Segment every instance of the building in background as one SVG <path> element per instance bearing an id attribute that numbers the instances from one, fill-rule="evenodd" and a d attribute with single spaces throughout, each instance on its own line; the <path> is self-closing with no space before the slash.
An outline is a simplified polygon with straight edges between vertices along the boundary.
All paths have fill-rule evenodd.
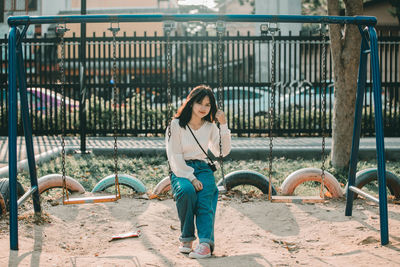
<path id="1" fill-rule="evenodd" d="M 77 15 L 81 14 L 81 0 L 28 0 L 24 1 L 20 0 L 4 0 L 3 10 L 0 11 L 3 16 L 0 22 L 0 35 L 7 34 L 9 29 L 7 22 L 8 16 L 18 16 L 25 15 L 36 16 L 59 15 Z M 170 14 L 179 13 L 178 3 L 177 0 L 119 0 L 86 0 L 87 14 Z M 162 30 L 163 26 L 161 22 L 156 23 L 136 23 L 134 25 L 127 23 L 120 23 L 121 32 L 126 32 L 132 34 L 135 30 L 139 36 L 146 32 L 152 36 L 156 31 L 159 34 L 163 34 Z M 104 23 L 94 23 L 92 24 L 87 24 L 87 36 L 93 36 L 93 33 L 100 37 L 111 25 Z M 35 25 L 28 28 L 27 37 L 32 37 L 36 35 L 42 35 L 50 30 L 50 34 L 54 30 L 54 26 L 50 25 Z M 77 36 L 80 36 L 80 28 L 79 24 L 67 25 L 71 30 L 66 34 L 71 34 L 75 32 Z"/>
<path id="2" fill-rule="evenodd" d="M 267 15 L 301 15 L 301 0 L 255 0 L 255 14 L 260 15 L 262 14 Z M 261 69 L 255 70 L 255 81 L 266 82 L 270 81 L 270 76 L 271 72 L 270 63 L 272 51 L 272 46 L 266 43 L 264 44 L 260 44 L 260 48 L 256 51 L 255 56 L 256 66 Z M 284 36 L 289 35 L 289 31 L 293 35 L 299 35 L 302 27 L 302 23 L 277 23 L 276 25 L 280 30 L 275 34 L 280 34 Z M 288 61 L 293 63 L 290 65 L 284 61 L 288 59 L 281 58 L 281 62 L 276 63 L 277 66 L 281 66 L 280 73 L 288 73 L 295 74 L 294 70 L 298 68 L 298 65 L 293 62 L 297 62 L 293 59 Z M 260 29 L 261 23 L 257 23 L 255 28 L 256 36 L 262 34 Z M 291 57 L 293 57 L 295 53 L 291 53 Z M 284 51 L 280 51 L 281 54 L 284 54 Z M 291 79 L 294 77 L 287 77 Z M 298 50 L 298 47 L 294 49 Z M 275 71 L 279 71 L 276 68 Z"/>
<path id="3" fill-rule="evenodd" d="M 217 6 L 220 14 L 254 14 L 254 1 L 250 0 L 227 0 Z M 245 22 L 241 23 L 226 23 L 226 29 L 231 36 L 239 34 L 243 36 L 248 34 L 253 35 L 255 34 L 255 30 L 254 23 L 248 23 Z"/>
<path id="4" fill-rule="evenodd" d="M 390 11 L 393 10 L 394 12 L 394 7 L 391 5 L 389 0 L 372 0 L 364 3 L 364 15 L 369 16 L 375 16 L 378 22 L 376 28 L 383 33 L 387 33 L 392 32 L 392 35 L 399 35 L 400 28 L 399 19 L 392 15 Z"/>

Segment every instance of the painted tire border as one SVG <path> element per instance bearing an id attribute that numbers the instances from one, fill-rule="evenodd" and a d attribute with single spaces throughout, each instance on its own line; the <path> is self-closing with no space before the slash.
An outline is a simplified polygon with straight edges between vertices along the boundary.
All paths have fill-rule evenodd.
<path id="1" fill-rule="evenodd" d="M 138 179 L 130 175 L 121 173 L 122 174 L 118 174 L 118 181 L 120 185 L 123 185 L 128 187 L 134 190 L 139 193 L 144 193 L 148 192 L 144 184 Z M 91 191 L 92 193 L 97 192 L 103 191 L 108 188 L 115 185 L 115 173 L 104 178 L 97 183 Z"/>
<path id="2" fill-rule="evenodd" d="M 63 186 L 63 182 L 62 175 L 60 174 L 48 174 L 38 179 L 38 183 L 39 193 L 41 194 L 52 188 L 62 188 Z M 71 192 L 77 192 L 82 194 L 86 192 L 83 186 L 76 180 L 68 176 L 66 176 L 66 185 L 67 189 Z"/>
<path id="3" fill-rule="evenodd" d="M 361 170 L 356 173 L 355 186 L 356 187 L 360 189 L 364 186 L 372 181 L 377 180 L 378 175 L 377 172 L 377 168 L 367 168 L 369 169 Z M 392 195 L 393 195 L 397 198 L 400 198 L 400 178 L 393 173 L 389 171 L 386 171 L 386 185 Z M 354 199 L 358 198 L 358 194 L 354 193 Z M 347 193 L 347 190 L 348 184 L 346 184 L 345 193 Z"/>
<path id="4" fill-rule="evenodd" d="M 256 187 L 261 190 L 265 194 L 267 194 L 269 190 L 269 182 L 267 177 L 260 173 L 255 171 L 249 170 L 237 170 L 239 171 L 234 171 L 230 173 L 225 176 L 225 180 L 226 186 L 228 191 L 239 185 L 251 185 Z M 277 191 L 272 184 L 272 195 L 276 195 Z M 218 186 L 223 186 L 223 182 L 221 178 L 216 185 Z"/>
<path id="5" fill-rule="evenodd" d="M 165 193 L 171 190 L 170 176 L 167 176 L 164 178 L 157 184 L 152 193 L 152 195 L 157 196 L 163 193 Z"/>
<path id="6" fill-rule="evenodd" d="M 9 200 L 10 196 L 9 191 L 9 178 L 0 178 L 0 214 L 5 214 L 5 213 L 9 208 Z M 17 198 L 21 197 L 25 192 L 25 190 L 21 183 L 17 181 Z"/>
<path id="7" fill-rule="evenodd" d="M 320 184 L 322 180 L 321 175 L 321 169 L 315 168 L 302 168 L 290 174 L 284 181 L 281 186 L 281 195 L 292 195 L 297 187 L 301 184 L 308 181 L 313 181 L 320 182 Z M 326 171 L 324 171 L 325 176 L 324 181 L 324 185 L 328 190 L 332 196 L 332 198 L 339 198 L 343 196 L 343 191 L 338 181 L 333 175 Z"/>
<path id="8" fill-rule="evenodd" d="M 0 194 L 0 215 L 2 215 L 6 213 L 6 207 L 5 202 L 1 193 Z"/>

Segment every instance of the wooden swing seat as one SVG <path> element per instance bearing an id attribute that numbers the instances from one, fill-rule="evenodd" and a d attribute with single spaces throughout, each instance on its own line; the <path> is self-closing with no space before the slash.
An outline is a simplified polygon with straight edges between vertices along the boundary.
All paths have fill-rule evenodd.
<path id="1" fill-rule="evenodd" d="M 325 199 L 320 197 L 321 196 L 271 196 L 271 202 L 280 203 L 322 203 L 326 200 Z"/>
<path id="2" fill-rule="evenodd" d="M 120 196 L 110 195 L 106 195 L 108 196 L 94 196 L 90 197 L 74 198 L 62 200 L 64 205 L 75 204 L 82 204 L 97 203 L 112 202 L 116 202 L 119 198 L 120 200 Z"/>

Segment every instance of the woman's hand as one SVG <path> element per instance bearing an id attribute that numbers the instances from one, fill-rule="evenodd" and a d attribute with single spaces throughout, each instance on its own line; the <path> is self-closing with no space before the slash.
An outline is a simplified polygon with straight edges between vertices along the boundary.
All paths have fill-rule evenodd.
<path id="1" fill-rule="evenodd" d="M 194 187 L 196 191 L 201 191 L 203 189 L 203 185 L 202 184 L 198 179 L 194 179 L 192 182 L 192 184 Z"/>
<path id="2" fill-rule="evenodd" d="M 226 121 L 225 113 L 221 110 L 217 110 L 217 111 L 215 116 L 217 120 L 220 124 L 224 124 L 228 123 Z"/>

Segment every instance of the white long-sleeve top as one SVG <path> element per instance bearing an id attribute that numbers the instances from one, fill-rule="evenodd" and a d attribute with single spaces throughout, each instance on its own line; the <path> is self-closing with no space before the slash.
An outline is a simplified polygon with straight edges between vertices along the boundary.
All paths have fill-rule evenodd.
<path id="1" fill-rule="evenodd" d="M 185 160 L 202 160 L 206 161 L 206 156 L 200 148 L 191 133 L 188 127 L 184 128 L 180 127 L 178 118 L 171 121 L 171 136 L 169 141 L 168 138 L 168 128 L 166 131 L 166 149 L 169 162 L 172 172 L 178 177 L 188 178 L 191 181 L 196 178 L 194 175 L 194 169 L 186 164 Z M 218 156 L 220 155 L 219 139 L 219 130 L 215 123 L 211 123 L 206 120 L 203 125 L 197 130 L 192 130 L 198 141 L 206 153 L 209 148 L 213 155 Z M 229 154 L 231 147 L 231 134 L 227 124 L 221 124 L 221 132 L 222 154 L 224 157 Z"/>

